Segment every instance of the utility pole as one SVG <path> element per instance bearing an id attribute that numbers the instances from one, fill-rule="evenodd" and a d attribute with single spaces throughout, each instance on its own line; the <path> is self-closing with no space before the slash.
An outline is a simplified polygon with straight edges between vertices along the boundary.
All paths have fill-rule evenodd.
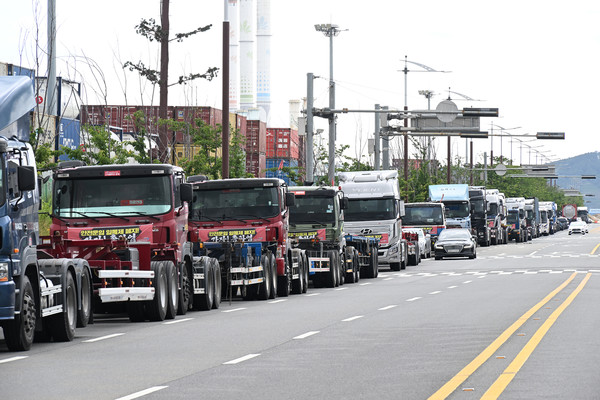
<path id="1" fill-rule="evenodd" d="M 375 121 L 374 144 L 374 170 L 380 170 L 380 116 L 377 114 L 375 114 Z M 375 103 L 375 110 L 380 110 L 380 105 Z"/>
<path id="2" fill-rule="evenodd" d="M 228 10 L 228 1 L 224 0 L 223 42 L 222 59 L 223 70 L 222 87 L 222 169 L 222 178 L 225 179 L 229 178 L 229 129 L 229 74 L 229 40 L 230 30 Z"/>
<path id="3" fill-rule="evenodd" d="M 307 88 L 306 119 L 306 150 L 305 154 L 306 176 L 306 184 L 311 185 L 314 183 L 314 126 L 313 112 L 314 100 L 313 87 L 314 75 L 311 73 L 307 73 Z"/>

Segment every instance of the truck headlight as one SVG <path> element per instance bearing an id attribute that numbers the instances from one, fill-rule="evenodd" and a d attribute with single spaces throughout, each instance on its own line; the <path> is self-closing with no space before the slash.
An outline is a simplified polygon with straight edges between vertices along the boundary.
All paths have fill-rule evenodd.
<path id="1" fill-rule="evenodd" d="M 8 281 L 8 267 L 9 269 L 8 263 L 2 262 L 4 263 L 0 263 L 0 281 Z"/>
<path id="2" fill-rule="evenodd" d="M 389 255 L 394 254 L 398 252 L 398 244 L 395 244 L 389 248 L 388 253 Z"/>

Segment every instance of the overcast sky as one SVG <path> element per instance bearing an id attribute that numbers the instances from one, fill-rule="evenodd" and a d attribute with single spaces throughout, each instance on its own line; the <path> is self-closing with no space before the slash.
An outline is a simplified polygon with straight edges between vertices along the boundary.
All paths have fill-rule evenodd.
<path id="1" fill-rule="evenodd" d="M 560 159 L 600 149 L 598 133 L 598 97 L 600 93 L 600 1 L 492 1 L 306 0 L 271 0 L 272 35 L 271 52 L 272 111 L 269 126 L 288 127 L 288 100 L 306 97 L 306 75 L 309 71 L 323 78 L 315 81 L 315 107 L 324 107 L 328 105 L 327 82 L 329 75 L 329 39 L 314 29 L 316 23 L 334 23 L 344 30 L 334 40 L 334 72 L 337 108 L 372 109 L 376 103 L 398 109 L 404 107 L 404 58 L 447 73 L 424 72 L 418 65 L 408 64 L 408 106 L 410 110 L 427 108 L 427 100 L 417 92 L 426 89 L 436 92 L 431 103 L 433 109 L 450 95 L 459 107 L 498 107 L 501 117 L 482 119 L 482 130 L 490 131 L 493 124 L 507 128 L 520 127 L 506 133 L 566 132 L 566 141 L 539 141 L 529 144 L 553 159 Z M 141 91 L 138 77 L 132 73 L 124 74 L 119 64 L 128 61 L 157 65 L 159 47 L 136 34 L 134 28 L 142 18 L 160 20 L 160 0 L 105 0 L 101 1 L 57 0 L 59 75 L 84 82 L 87 94 L 83 100 L 89 104 L 105 103 L 94 95 L 98 87 L 82 57 L 91 58 L 100 68 L 108 83 L 108 104 L 142 104 L 142 90 L 144 104 L 150 104 L 151 91 L 147 84 Z M 223 0 L 171 0 L 171 32 L 188 32 L 200 26 L 212 24 L 212 29 L 171 46 L 170 76 L 204 71 L 209 67 L 221 67 Z M 46 46 L 46 0 L 3 1 L 0 28 L 0 61 L 33 68 L 36 31 L 36 12 L 39 22 L 41 48 Z M 374 117 L 370 114 L 344 114 L 338 118 L 338 141 L 353 146 L 351 157 L 366 151 L 366 140 L 374 131 Z M 221 108 L 221 81 L 219 77 L 211 82 L 198 81 L 183 88 L 171 87 L 170 105 L 196 104 Z M 483 161 L 483 152 L 500 154 L 500 138 L 474 140 L 476 161 Z M 515 163 L 528 163 L 530 150 L 515 140 L 511 150 Z M 453 139 L 453 154 L 465 155 L 466 139 Z M 446 158 L 446 139 L 438 145 L 438 158 Z M 503 154 L 510 157 L 511 142 L 505 138 L 502 145 Z M 325 120 L 316 120 L 316 128 L 328 129 Z M 127 94 L 125 99 L 123 87 L 126 80 Z M 465 95 L 469 100 L 448 90 Z M 153 102 L 158 105 L 158 92 Z"/>

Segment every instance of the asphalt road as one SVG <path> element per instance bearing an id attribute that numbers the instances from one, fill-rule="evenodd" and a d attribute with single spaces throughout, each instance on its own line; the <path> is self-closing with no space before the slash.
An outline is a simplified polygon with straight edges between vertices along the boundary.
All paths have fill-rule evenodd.
<path id="1" fill-rule="evenodd" d="M 30 352 L 10 353 L 0 338 L 0 374 L 3 380 L 0 399 L 439 399 L 505 398 L 509 399 L 600 399 L 600 319 L 597 312 L 600 301 L 600 227 L 583 236 L 568 236 L 565 231 L 526 243 L 479 247 L 477 260 L 423 260 L 420 265 L 398 272 L 381 269 L 379 277 L 332 289 L 310 289 L 307 294 L 267 301 L 222 303 L 220 310 L 193 312 L 162 323 L 131 323 L 123 316 L 98 317 L 93 325 L 78 330 L 73 343 L 35 343 Z"/>

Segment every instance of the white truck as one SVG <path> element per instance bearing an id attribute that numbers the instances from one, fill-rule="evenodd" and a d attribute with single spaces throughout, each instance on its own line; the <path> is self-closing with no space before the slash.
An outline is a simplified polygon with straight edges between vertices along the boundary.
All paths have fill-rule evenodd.
<path id="1" fill-rule="evenodd" d="M 379 238 L 378 265 L 388 265 L 393 270 L 405 269 L 407 262 L 407 243 L 402 237 L 402 218 L 405 214 L 404 203 L 400 197 L 398 178 L 398 172 L 393 170 L 385 170 L 381 171 L 367 171 L 343 172 L 338 174 L 341 189 L 350 202 L 345 212 L 345 219 L 344 226 L 347 233 L 361 236 Z"/>
<path id="2" fill-rule="evenodd" d="M 486 198 L 488 205 L 487 221 L 491 231 L 491 236 L 492 244 L 505 244 L 508 242 L 506 224 L 506 212 L 505 195 L 497 189 L 486 189 Z"/>
<path id="3" fill-rule="evenodd" d="M 515 239 L 516 242 L 526 242 L 528 238 L 526 221 L 525 202 L 525 198 L 523 197 L 506 198 L 507 212 L 508 236 L 509 240 Z"/>

